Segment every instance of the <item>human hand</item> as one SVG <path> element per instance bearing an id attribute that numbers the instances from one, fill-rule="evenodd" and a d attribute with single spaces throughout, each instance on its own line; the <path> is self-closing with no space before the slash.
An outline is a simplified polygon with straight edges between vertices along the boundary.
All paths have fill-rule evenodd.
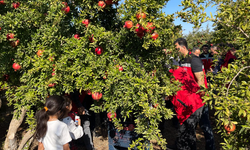
<path id="1" fill-rule="evenodd" d="M 81 115 L 85 115 L 85 109 L 82 105 L 82 107 L 79 107 L 78 110 L 78 114 Z"/>

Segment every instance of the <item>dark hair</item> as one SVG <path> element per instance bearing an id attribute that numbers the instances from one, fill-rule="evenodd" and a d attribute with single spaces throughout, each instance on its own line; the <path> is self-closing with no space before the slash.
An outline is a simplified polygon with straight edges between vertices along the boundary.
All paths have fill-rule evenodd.
<path id="1" fill-rule="evenodd" d="M 196 52 L 194 51 L 199 50 L 201 49 L 198 47 L 194 47 L 192 50 L 192 52 Z"/>
<path id="2" fill-rule="evenodd" d="M 47 131 L 47 121 L 49 120 L 49 116 L 58 115 L 59 119 L 62 115 L 62 110 L 64 106 L 65 108 L 65 99 L 63 97 L 55 95 L 56 96 L 51 96 L 47 98 L 45 103 L 45 107 L 39 111 L 36 115 L 36 119 L 37 123 L 35 136 L 38 140 L 39 139 L 43 137 L 44 137 Z"/>
<path id="3" fill-rule="evenodd" d="M 205 47 L 209 48 L 209 46 L 208 45 L 204 45 L 200 48 L 203 49 Z"/>
<path id="4" fill-rule="evenodd" d="M 188 45 L 186 39 L 182 38 L 180 38 L 176 39 L 177 40 L 173 43 L 176 44 L 177 43 L 181 46 L 185 46 L 186 48 L 187 49 L 188 49 Z"/>
<path id="5" fill-rule="evenodd" d="M 64 98 L 64 105 L 62 109 L 62 117 L 66 115 L 68 112 L 68 108 L 67 110 L 66 106 L 71 106 L 69 105 L 73 102 L 72 101 L 69 97 L 65 96 L 61 96 Z M 60 117 L 60 119 L 61 119 L 61 118 Z"/>

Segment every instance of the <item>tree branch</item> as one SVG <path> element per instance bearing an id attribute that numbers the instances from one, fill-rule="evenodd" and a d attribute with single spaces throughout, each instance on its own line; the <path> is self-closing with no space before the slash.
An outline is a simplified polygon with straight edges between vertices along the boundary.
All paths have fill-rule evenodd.
<path id="1" fill-rule="evenodd" d="M 21 113 L 18 119 L 17 120 L 13 114 L 13 117 L 10 123 L 7 135 L 5 140 L 4 147 L 3 149 L 6 150 L 12 150 L 13 147 L 17 147 L 17 145 L 12 145 L 14 144 L 18 144 L 16 142 L 16 133 L 20 125 L 21 125 L 26 114 L 26 110 L 27 111 L 24 107 L 21 109 Z M 15 110 L 14 113 L 16 112 Z M 11 142 L 12 144 L 10 144 Z"/>
<path id="2" fill-rule="evenodd" d="M 245 69 L 250 68 L 250 66 L 247 66 L 240 69 L 240 70 L 232 80 L 231 80 L 229 85 L 227 89 L 226 97 L 228 97 L 228 95 L 229 89 L 232 83 L 240 73 L 241 72 Z"/>
<path id="3" fill-rule="evenodd" d="M 25 146 L 28 141 L 32 138 L 33 138 L 34 132 L 31 130 L 30 130 L 23 136 L 22 140 L 19 145 L 18 150 L 22 150 Z"/>
<path id="4" fill-rule="evenodd" d="M 236 27 L 232 25 L 231 26 L 227 24 L 225 24 L 226 26 L 235 28 L 239 30 L 248 38 L 250 37 L 239 27 Z"/>
<path id="5" fill-rule="evenodd" d="M 237 26 L 230 25 L 226 23 L 224 23 L 220 20 L 211 19 L 211 21 L 217 22 L 216 21 L 225 25 L 228 27 L 232 27 L 236 29 L 237 29 L 248 38 L 249 38 L 249 34 L 248 36 L 240 27 L 235 27 Z"/>

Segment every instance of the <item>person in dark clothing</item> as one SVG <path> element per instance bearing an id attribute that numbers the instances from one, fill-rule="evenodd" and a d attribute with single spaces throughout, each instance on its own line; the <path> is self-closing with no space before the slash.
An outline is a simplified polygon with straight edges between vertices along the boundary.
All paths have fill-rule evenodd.
<path id="1" fill-rule="evenodd" d="M 209 46 L 207 45 L 203 45 L 201 49 L 202 49 L 203 52 L 200 56 L 201 59 L 203 63 L 205 72 L 206 74 L 209 70 L 210 72 L 210 70 L 212 63 L 213 59 L 213 55 L 210 53 L 209 52 Z"/>
<path id="2" fill-rule="evenodd" d="M 75 92 L 70 93 L 70 97 L 71 97 L 73 103 L 74 103 L 78 110 L 78 115 L 80 115 L 80 118 L 82 122 L 82 125 L 84 133 L 83 138 L 84 144 L 87 150 L 94 150 L 94 148 L 92 136 L 90 128 L 90 120 L 89 113 L 86 108 L 85 110 L 86 105 L 84 108 L 83 104 L 86 103 L 85 96 L 86 98 L 86 93 L 84 90 L 81 94 L 77 91 L 73 91 Z"/>
<path id="3" fill-rule="evenodd" d="M 198 84 L 196 83 L 195 78 L 192 71 L 196 71 L 196 67 L 194 67 L 196 64 L 196 59 L 193 60 L 192 57 L 193 54 L 189 54 L 189 52 L 187 49 L 187 42 L 184 38 L 179 38 L 174 42 L 176 50 L 184 56 L 180 63 L 180 67 L 178 69 L 170 71 L 174 75 L 175 79 L 181 81 L 183 85 L 181 90 L 177 92 L 175 96 L 173 96 L 172 102 L 175 108 L 176 114 L 180 124 L 178 131 L 176 142 L 175 146 L 171 146 L 167 145 L 167 149 L 190 150 L 196 150 L 196 138 L 195 129 L 200 119 L 202 112 L 204 103 L 203 105 L 200 95 L 196 93 L 199 88 Z"/>
<path id="4" fill-rule="evenodd" d="M 215 150 L 215 146 L 213 133 L 209 118 L 209 109 L 208 105 L 205 105 L 203 109 L 203 110 L 199 123 L 199 125 L 203 132 L 205 137 L 206 143 L 206 150 Z M 192 72 L 193 70 L 194 74 L 197 72 L 203 72 L 202 69 L 202 63 L 199 57 L 199 51 L 200 51 L 198 47 L 194 47 L 192 51 L 193 56 L 192 60 L 192 64 L 194 64 L 190 67 L 192 67 Z M 204 85 L 206 86 L 206 84 L 204 81 Z"/>

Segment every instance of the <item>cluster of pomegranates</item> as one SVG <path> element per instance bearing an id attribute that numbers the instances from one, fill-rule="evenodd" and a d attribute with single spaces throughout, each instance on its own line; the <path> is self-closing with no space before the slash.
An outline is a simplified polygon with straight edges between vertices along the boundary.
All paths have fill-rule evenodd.
<path id="1" fill-rule="evenodd" d="M 17 40 L 13 41 L 10 42 L 10 45 L 13 47 L 15 47 L 19 45 L 20 41 L 18 38 Z M 9 41 L 9 40 L 14 38 L 15 35 L 13 33 L 9 33 L 8 35 L 7 33 L 6 39 Z"/>
<path id="2" fill-rule="evenodd" d="M 153 34 L 153 30 L 154 31 L 155 27 L 152 22 L 148 22 L 146 28 L 146 30 L 141 24 L 137 23 L 136 26 L 136 30 L 135 28 L 136 35 L 140 38 L 141 38 L 146 35 L 144 34 L 147 33 L 151 34 L 151 38 L 155 40 L 157 39 L 159 35 L 157 35 L 159 34 L 155 32 Z M 136 17 L 138 21 L 139 20 L 142 19 L 146 19 L 146 17 L 147 17 L 145 13 L 141 12 L 143 13 L 137 13 Z M 124 28 L 129 29 L 131 29 L 133 26 L 133 22 L 129 20 L 130 21 L 126 21 L 124 27 Z"/>
<path id="3" fill-rule="evenodd" d="M 98 6 L 102 8 L 102 9 L 106 7 L 106 5 L 118 4 L 118 1 L 114 2 L 112 1 L 114 0 L 103 0 L 105 1 L 101 0 L 98 2 Z"/>
<path id="4" fill-rule="evenodd" d="M 93 100 L 99 101 L 102 97 L 102 93 L 98 92 L 91 92 L 91 90 L 87 90 L 87 94 L 92 96 Z"/>

